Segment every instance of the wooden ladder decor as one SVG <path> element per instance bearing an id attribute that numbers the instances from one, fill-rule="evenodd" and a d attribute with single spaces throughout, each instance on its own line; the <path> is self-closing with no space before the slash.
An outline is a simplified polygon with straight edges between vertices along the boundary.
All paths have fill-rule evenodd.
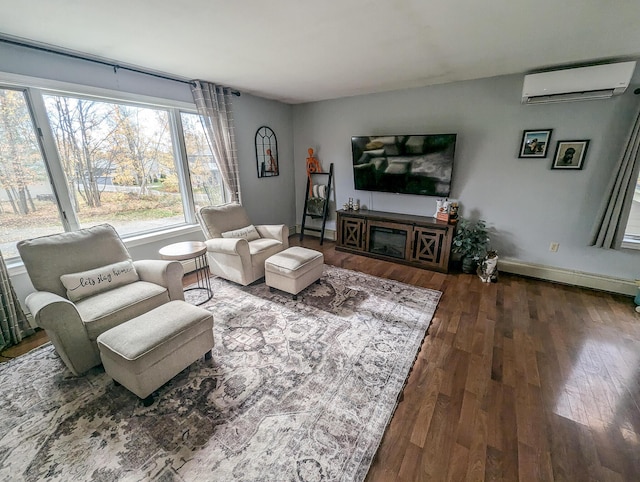
<path id="1" fill-rule="evenodd" d="M 318 161 L 313 155 L 313 149 L 308 149 L 309 157 L 307 160 L 307 183 L 305 193 L 305 200 L 301 225 L 300 241 L 303 241 L 305 230 L 312 231 L 320 233 L 320 245 L 323 244 L 326 221 L 328 214 L 328 208 L 332 186 L 333 170 L 334 165 L 331 163 L 328 172 L 322 172 Z M 306 226 L 307 217 L 322 220 L 320 228 Z M 326 186 L 323 193 L 319 192 L 322 185 Z M 325 184 L 317 184 L 313 181 L 325 181 Z M 310 166 L 310 160 L 315 162 Z"/>

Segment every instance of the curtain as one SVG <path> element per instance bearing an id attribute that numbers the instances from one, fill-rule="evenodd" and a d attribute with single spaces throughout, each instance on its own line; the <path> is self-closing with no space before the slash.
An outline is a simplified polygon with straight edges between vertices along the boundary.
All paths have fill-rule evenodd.
<path id="1" fill-rule="evenodd" d="M 215 159 L 220 170 L 224 184 L 231 195 L 231 202 L 241 203 L 241 197 L 239 181 L 237 156 L 231 100 L 232 95 L 231 90 L 214 84 L 202 81 L 193 81 L 191 89 L 198 112 L 201 117 L 206 134 Z"/>
<path id="2" fill-rule="evenodd" d="M 0 350 L 4 350 L 8 347 L 18 343 L 25 337 L 34 333 L 28 322 L 27 318 L 22 309 L 9 278 L 8 271 L 4 260 L 0 251 L 0 300 L 1 304 L 0 315 Z"/>
<path id="3" fill-rule="evenodd" d="M 640 169 L 640 110 L 636 118 L 621 158 L 614 171 L 614 175 L 608 189 L 606 197 L 596 219 L 596 224 L 591 240 L 591 245 L 608 249 L 615 249 L 620 247 L 623 239 L 627 220 Z"/>

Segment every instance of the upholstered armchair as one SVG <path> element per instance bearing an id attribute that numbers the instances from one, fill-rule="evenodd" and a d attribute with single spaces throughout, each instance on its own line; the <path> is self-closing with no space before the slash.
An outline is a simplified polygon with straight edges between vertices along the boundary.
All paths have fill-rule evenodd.
<path id="1" fill-rule="evenodd" d="M 106 223 L 90 228 L 20 241 L 17 246 L 31 281 L 36 291 L 28 295 L 25 302 L 39 327 L 44 329 L 59 355 L 71 372 L 78 375 L 101 363 L 96 340 L 99 335 L 112 328 L 170 301 L 184 299 L 182 286 L 183 266 L 177 261 L 148 260 L 132 261 L 127 249 L 113 227 Z"/>
<path id="2" fill-rule="evenodd" d="M 218 276 L 245 286 L 265 276 L 264 262 L 270 256 L 288 248 L 288 241 L 289 231 L 287 225 L 252 225 L 244 207 L 236 202 L 222 205 L 202 207 L 197 214 L 206 239 L 208 261 L 211 273 Z"/>

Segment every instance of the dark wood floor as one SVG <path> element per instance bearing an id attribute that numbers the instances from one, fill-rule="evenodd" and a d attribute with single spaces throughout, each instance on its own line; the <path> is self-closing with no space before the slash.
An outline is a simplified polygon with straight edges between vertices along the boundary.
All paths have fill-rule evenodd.
<path id="1" fill-rule="evenodd" d="M 318 241 L 306 236 L 303 245 L 323 251 L 326 263 L 444 292 L 432 323 L 411 373 L 401 401 L 386 432 L 366 481 L 572 481 L 640 481 L 640 317 L 631 298 L 503 274 L 497 284 L 485 284 L 475 275 L 437 273 L 335 251 L 333 242 L 320 247 Z"/>
<path id="2" fill-rule="evenodd" d="M 320 246 L 317 239 L 306 236 L 303 245 L 323 252 L 326 263 L 444 292 L 434 318 L 404 390 L 403 397 L 386 432 L 366 481 L 555 481 L 640 481 L 640 317 L 631 298 L 503 274 L 496 284 L 483 284 L 477 276 L 457 273 L 443 274 L 335 251 L 332 241 Z M 20 347 L 12 348 L 12 357 L 20 352 Z M 291 244 L 300 244 L 293 235 Z M 187 276 L 185 283 L 196 281 Z M 24 346 L 34 346 L 27 339 Z"/>

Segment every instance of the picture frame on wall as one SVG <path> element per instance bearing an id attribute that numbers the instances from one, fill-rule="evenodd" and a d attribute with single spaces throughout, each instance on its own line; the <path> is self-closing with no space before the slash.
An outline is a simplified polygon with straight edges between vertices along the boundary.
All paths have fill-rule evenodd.
<path id="1" fill-rule="evenodd" d="M 571 169 L 578 170 L 582 169 L 590 140 L 563 140 L 557 142 L 554 158 L 551 168 L 554 169 Z"/>
<path id="2" fill-rule="evenodd" d="M 524 130 L 519 152 L 519 158 L 545 158 L 547 155 L 548 146 L 549 146 L 553 129 L 538 129 L 536 130 Z"/>

